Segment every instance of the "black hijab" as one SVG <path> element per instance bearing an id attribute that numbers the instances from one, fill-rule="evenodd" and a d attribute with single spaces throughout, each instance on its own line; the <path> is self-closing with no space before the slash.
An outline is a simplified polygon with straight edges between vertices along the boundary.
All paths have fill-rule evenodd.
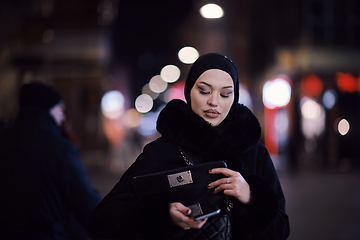
<path id="1" fill-rule="evenodd" d="M 231 77 L 233 81 L 234 85 L 234 101 L 232 105 L 232 109 L 238 103 L 239 97 L 239 84 L 237 71 L 235 66 L 231 60 L 225 56 L 217 53 L 209 53 L 199 57 L 193 64 L 189 72 L 186 80 L 184 92 L 186 101 L 188 105 L 191 105 L 190 91 L 197 80 L 201 74 L 210 69 L 217 69 L 222 70 L 228 73 Z"/>

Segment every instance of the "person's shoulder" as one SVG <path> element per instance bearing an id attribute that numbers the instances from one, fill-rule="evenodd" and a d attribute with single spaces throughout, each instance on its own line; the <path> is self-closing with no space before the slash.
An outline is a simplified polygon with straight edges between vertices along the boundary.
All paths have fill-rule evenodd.
<path id="1" fill-rule="evenodd" d="M 163 137 L 160 137 L 155 140 L 149 143 L 144 147 L 143 154 L 150 156 L 156 159 L 156 161 L 160 163 L 166 161 L 168 161 L 169 158 L 173 158 L 179 154 L 179 150 L 176 144 L 172 141 L 168 139 Z"/>
<path id="2" fill-rule="evenodd" d="M 258 157 L 256 158 L 263 158 L 269 156 L 268 150 L 262 142 L 259 141 L 251 147 L 248 151 L 244 152 L 244 155 L 253 155 Z"/>
<path id="3" fill-rule="evenodd" d="M 265 146 L 262 142 L 258 141 L 255 145 L 254 147 L 258 150 L 262 151 L 266 151 L 267 153 L 267 148 Z"/>
<path id="4" fill-rule="evenodd" d="M 168 148 L 174 146 L 174 142 L 173 144 L 172 141 L 168 139 L 163 137 L 160 137 L 148 143 L 144 146 L 144 150 L 152 149 L 156 151 L 156 150 L 161 149 Z"/>

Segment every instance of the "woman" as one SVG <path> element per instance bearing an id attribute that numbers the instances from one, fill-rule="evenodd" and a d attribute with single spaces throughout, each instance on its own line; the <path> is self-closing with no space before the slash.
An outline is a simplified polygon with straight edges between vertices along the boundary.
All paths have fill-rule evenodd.
<path id="1" fill-rule="evenodd" d="M 231 216 L 231 231 L 229 239 L 286 239 L 289 234 L 289 225 L 288 218 L 285 212 L 285 199 L 275 170 L 267 150 L 259 141 L 261 130 L 257 119 L 248 108 L 238 103 L 239 95 L 239 86 L 236 68 L 228 58 L 222 55 L 214 53 L 210 53 L 200 57 L 191 67 L 185 85 L 185 96 L 187 103 L 180 100 L 171 100 L 160 113 L 157 123 L 157 129 L 162 136 L 156 140 L 146 145 L 143 151 L 134 163 L 124 174 L 120 180 L 111 191 L 95 209 L 91 220 L 94 233 L 100 237 L 126 239 L 179 239 L 188 233 L 200 233 L 205 228 L 212 233 L 219 230 L 209 227 L 213 220 L 222 217 L 221 215 L 195 222 L 190 216 L 191 210 L 172 197 L 166 194 L 149 195 L 139 201 L 135 202 L 130 183 L 132 177 L 186 166 L 182 153 L 195 164 L 213 161 L 226 161 L 228 168 L 211 169 L 210 173 L 214 174 L 223 173 L 226 177 L 209 184 L 207 188 L 214 189 L 214 193 L 223 191 L 229 198 L 232 203 Z"/>

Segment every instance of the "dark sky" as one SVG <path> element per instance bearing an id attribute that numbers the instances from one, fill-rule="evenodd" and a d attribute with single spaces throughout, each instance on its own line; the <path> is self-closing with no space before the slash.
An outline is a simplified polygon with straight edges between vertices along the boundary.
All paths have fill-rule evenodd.
<path id="1" fill-rule="evenodd" d="M 158 0 L 156 1 L 120 1 L 118 8 L 118 16 L 113 27 L 113 36 L 115 51 L 116 53 L 121 59 L 136 60 L 137 56 L 145 52 L 151 52 L 160 54 L 171 50 L 172 38 L 177 27 L 192 10 L 193 6 L 192 0 L 170 1 Z"/>

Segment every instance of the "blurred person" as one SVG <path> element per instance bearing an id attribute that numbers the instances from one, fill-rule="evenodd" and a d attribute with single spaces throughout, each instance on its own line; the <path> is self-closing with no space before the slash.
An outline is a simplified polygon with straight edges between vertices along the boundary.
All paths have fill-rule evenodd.
<path id="1" fill-rule="evenodd" d="M 89 180 L 81 160 L 78 148 L 67 139 L 62 136 L 60 126 L 64 119 L 64 104 L 60 95 L 55 89 L 42 83 L 32 82 L 21 87 L 19 100 L 20 108 L 19 113 L 10 129 L 0 136 L 0 190 L 1 194 L 0 203 L 1 220 L 0 227 L 0 238 L 5 239 L 34 239 L 38 240 L 53 239 L 59 240 L 68 239 L 89 239 L 89 221 L 92 210 L 101 200 L 99 193 L 94 189 Z"/>
<path id="2" fill-rule="evenodd" d="M 82 145 L 81 141 L 72 129 L 70 120 L 67 118 L 66 117 L 67 114 L 65 112 L 65 117 L 63 121 L 61 122 L 60 127 L 63 137 L 64 137 L 70 141 L 74 144 L 80 149 L 81 149 Z"/>
<path id="3" fill-rule="evenodd" d="M 220 54 L 211 53 L 200 56 L 192 66 L 186 80 L 184 93 L 187 103 L 179 99 L 170 101 L 161 112 L 157 121 L 157 129 L 162 136 L 146 145 L 142 152 L 114 187 L 94 210 L 91 220 L 92 230 L 96 236 L 120 239 L 238 239 L 286 239 L 289 235 L 289 223 L 285 208 L 285 200 L 278 177 L 268 152 L 264 145 L 259 142 L 261 131 L 259 121 L 246 106 L 238 104 L 239 94 L 239 87 L 237 71 L 231 60 Z M 227 176 L 207 185 L 215 193 L 222 192 L 227 195 L 232 204 L 218 215 L 195 222 L 191 217 L 191 209 L 185 206 L 176 198 L 170 194 L 162 193 L 148 194 L 139 200 L 135 199 L 131 183 L 133 177 L 187 166 L 183 153 L 194 164 L 215 161 L 225 161 L 229 168 L 215 168 L 210 171 L 211 174 L 222 174 Z M 224 220 L 230 218 L 230 226 Z"/>

